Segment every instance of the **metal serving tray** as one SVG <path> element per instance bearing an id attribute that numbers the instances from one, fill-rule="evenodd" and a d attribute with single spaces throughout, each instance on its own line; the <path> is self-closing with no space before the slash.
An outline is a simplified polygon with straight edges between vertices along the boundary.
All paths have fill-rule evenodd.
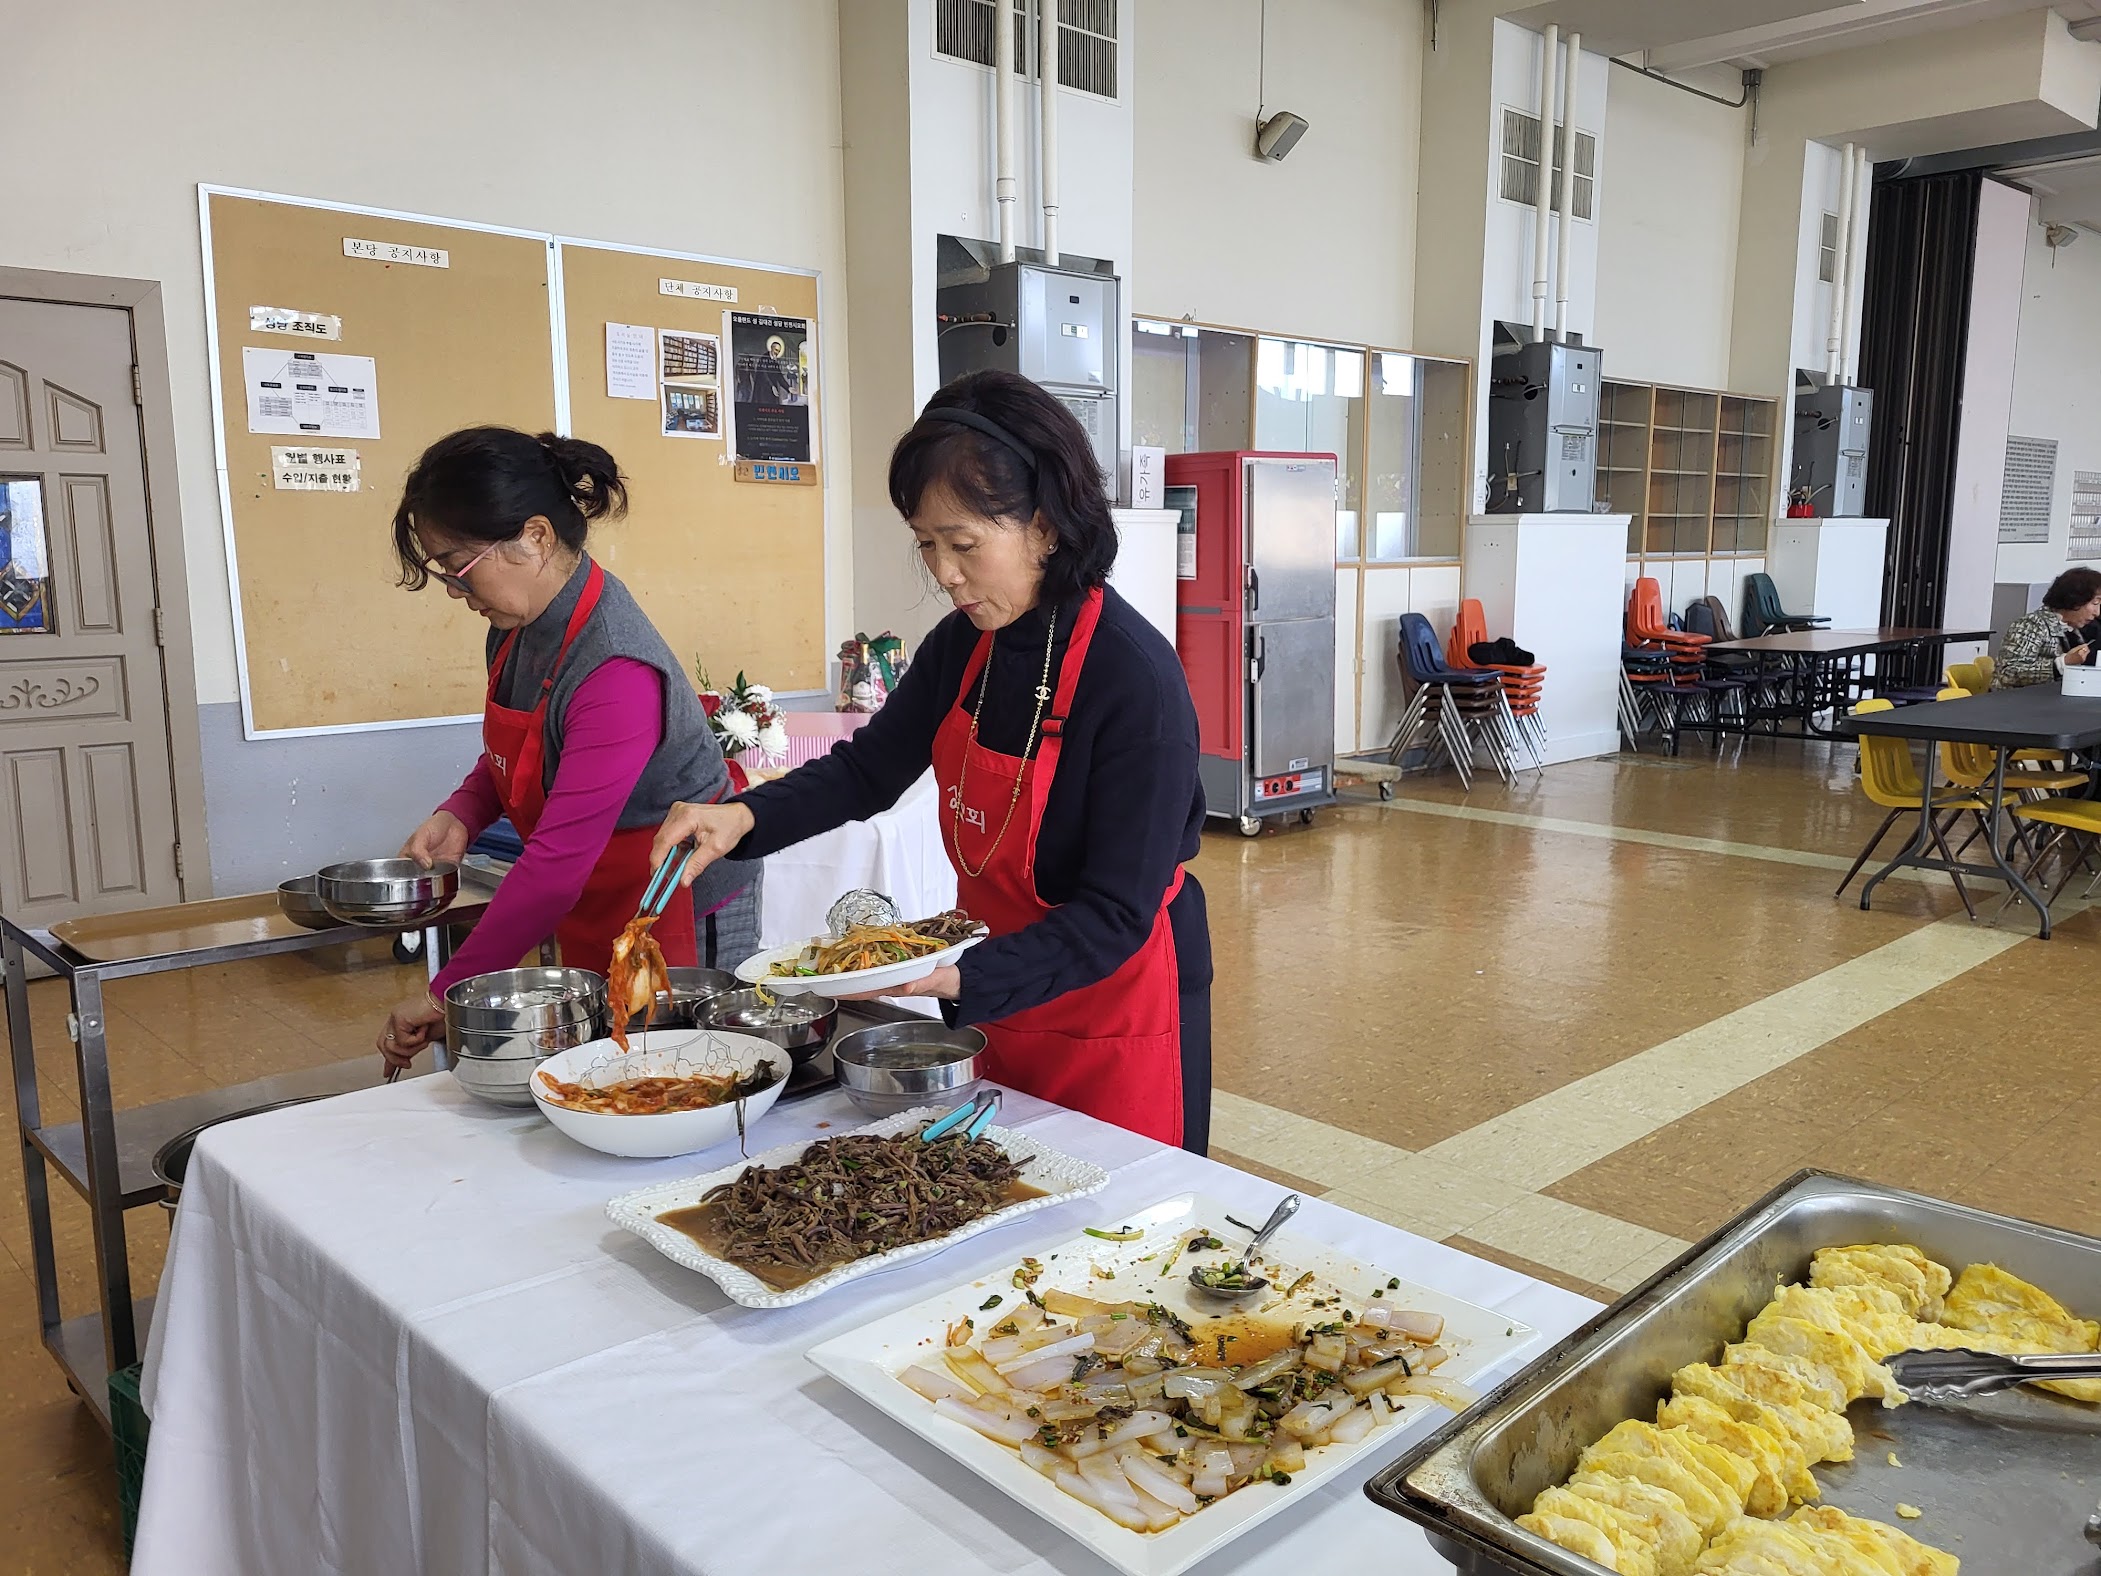
<path id="1" fill-rule="evenodd" d="M 1513 1525 L 1538 1493 L 1568 1476 L 1580 1451 L 1625 1418 L 1651 1418 L 1677 1367 L 1716 1358 L 1784 1282 L 1805 1280 L 1814 1250 L 1853 1243 L 1912 1242 L 1957 1274 L 1972 1262 L 1991 1261 L 2049 1291 L 2077 1313 L 2101 1313 L 2101 1240 L 1827 1173 L 1804 1170 L 1500 1386 L 1479 1408 L 1449 1424 L 1366 1484 L 1370 1499 L 1426 1528 L 1432 1545 L 1466 1576 L 1597 1576 L 1601 1568 Z M 1950 1406 L 1855 1404 L 1856 1460 L 1814 1468 L 1826 1504 L 1889 1523 L 1961 1557 L 1966 1576 L 2092 1576 L 2101 1567 L 2082 1530 L 2101 1493 L 2101 1410 L 2038 1392 L 2018 1391 Z M 1899 1501 L 1924 1510 L 1921 1520 L 1897 1518 Z"/>

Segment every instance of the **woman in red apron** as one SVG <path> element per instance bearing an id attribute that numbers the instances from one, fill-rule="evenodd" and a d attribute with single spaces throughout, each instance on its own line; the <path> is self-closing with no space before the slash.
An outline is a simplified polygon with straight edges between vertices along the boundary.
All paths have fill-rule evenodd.
<path id="1" fill-rule="evenodd" d="M 423 863 L 460 859 L 473 839 L 502 815 L 515 826 L 524 848 L 485 914 L 426 994 L 394 1010 L 378 1040 L 389 1065 L 405 1065 L 442 1024 L 442 993 L 460 978 L 512 967 L 552 934 L 567 965 L 605 973 L 614 940 L 634 915 L 651 873 L 653 831 L 668 807 L 683 798 L 720 799 L 733 783 L 683 668 L 622 585 L 584 552 L 590 521 L 621 513 L 626 493 L 612 457 L 595 444 L 486 427 L 454 434 L 428 449 L 409 477 L 394 529 L 405 585 L 437 581 L 491 624 L 482 754 L 457 792 L 412 835 L 402 853 Z M 726 918 L 740 922 L 723 950 L 734 962 L 756 949 L 756 866 L 729 865 L 688 904 L 672 904 L 652 932 L 673 967 L 700 961 L 696 910 L 707 910 L 710 934 L 720 943 Z"/>
<path id="2" fill-rule="evenodd" d="M 1208 1134 L 1210 954 L 1201 891 L 1181 867 L 1196 851 L 1205 807 L 1197 778 L 1197 725 L 1185 678 L 1170 644 L 1106 584 L 1117 541 L 1089 441 L 1073 415 L 1037 386 L 1011 374 L 981 372 L 942 389 L 892 455 L 891 491 L 933 578 L 957 609 L 929 635 L 881 712 L 828 756 L 719 805 L 677 805 L 657 837 L 659 851 L 693 838 L 689 877 L 726 855 L 749 859 L 887 808 L 930 767 L 938 784 L 946 850 L 956 871 L 960 906 L 989 925 L 993 938 L 898 994 L 939 997 L 948 1020 L 984 1028 L 993 1080 L 1162 1140 L 1201 1150 Z"/>

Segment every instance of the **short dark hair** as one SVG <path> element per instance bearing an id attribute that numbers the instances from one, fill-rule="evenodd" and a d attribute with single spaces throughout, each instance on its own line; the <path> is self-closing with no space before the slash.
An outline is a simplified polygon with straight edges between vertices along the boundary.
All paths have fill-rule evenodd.
<path id="1" fill-rule="evenodd" d="M 2045 593 L 2043 599 L 2043 608 L 2060 612 L 2070 611 L 2083 607 L 2101 594 L 2101 572 L 2090 568 L 2079 567 L 2066 570 L 2057 576 Z"/>
<path id="2" fill-rule="evenodd" d="M 487 426 L 459 430 L 429 445 L 411 469 L 393 520 L 393 542 L 404 588 L 419 589 L 430 580 L 415 534 L 418 522 L 436 528 L 459 541 L 492 544 L 516 539 L 529 518 L 545 516 L 563 545 L 580 552 L 587 541 L 590 521 L 623 515 L 628 504 L 625 483 L 611 454 L 597 444 L 549 432 L 535 436 L 507 427 Z"/>
<path id="3" fill-rule="evenodd" d="M 1033 381 L 1008 371 L 986 370 L 961 376 L 935 393 L 912 428 L 895 445 L 889 469 L 889 495 L 902 517 L 913 517 L 930 487 L 943 487 L 964 507 L 987 518 L 1026 522 L 1039 515 L 1056 536 L 1057 547 L 1045 565 L 1043 599 L 1053 602 L 1104 585 L 1115 560 L 1118 540 L 1099 466 L 1085 430 L 1067 407 Z M 943 419 L 944 410 L 977 415 L 1014 440 L 1014 447 L 975 427 Z"/>

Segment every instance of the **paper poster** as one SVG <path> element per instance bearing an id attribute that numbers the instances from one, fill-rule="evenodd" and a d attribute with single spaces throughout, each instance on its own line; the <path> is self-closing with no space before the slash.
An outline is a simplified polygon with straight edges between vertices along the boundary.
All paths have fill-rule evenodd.
<path id="1" fill-rule="evenodd" d="M 1131 448 L 1131 507 L 1135 509 L 1164 509 L 1165 451 L 1163 447 L 1138 445 Z"/>
<path id="2" fill-rule="evenodd" d="M 739 298 L 737 287 L 668 278 L 659 278 L 660 295 L 735 304 Z"/>
<path id="3" fill-rule="evenodd" d="M 271 306 L 250 306 L 250 331 L 280 333 L 339 341 L 342 331 L 342 319 L 338 316 Z"/>
<path id="4" fill-rule="evenodd" d="M 273 486 L 278 490 L 313 491 L 352 493 L 359 491 L 361 483 L 361 458 L 358 450 L 345 448 L 291 448 L 274 446 L 271 450 Z"/>
<path id="5" fill-rule="evenodd" d="M 244 347 L 242 353 L 249 433 L 368 439 L 380 438 L 375 360 L 367 357 Z"/>
<path id="6" fill-rule="evenodd" d="M 668 437 L 720 440 L 725 435 L 721 385 L 721 341 L 719 336 L 665 328 L 657 332 L 658 366 L 662 383 L 662 432 Z"/>
<path id="7" fill-rule="evenodd" d="M 390 263 L 449 269 L 449 252 L 442 249 L 344 237 L 343 252 L 346 257 Z"/>
<path id="8" fill-rule="evenodd" d="M 1177 580 L 1194 580 L 1197 576 L 1197 487 L 1176 485 L 1164 488 L 1165 508 L 1177 512 Z"/>
<path id="9" fill-rule="evenodd" d="M 606 326 L 607 397 L 617 399 L 655 400 L 656 384 L 654 369 L 655 331 L 649 326 L 609 322 Z"/>
<path id="10" fill-rule="evenodd" d="M 732 312 L 726 315 L 734 380 L 733 421 L 736 459 L 808 463 L 814 459 L 811 394 L 814 384 L 812 323 L 806 318 Z"/>

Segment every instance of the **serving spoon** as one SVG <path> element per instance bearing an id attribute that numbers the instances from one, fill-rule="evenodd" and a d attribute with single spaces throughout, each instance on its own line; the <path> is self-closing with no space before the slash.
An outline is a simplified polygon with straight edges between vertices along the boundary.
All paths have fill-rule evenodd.
<path id="1" fill-rule="evenodd" d="M 1257 1231 L 1238 1262 L 1245 1266 L 1250 1265 L 1261 1248 L 1299 1209 L 1301 1202 L 1299 1195 L 1291 1194 L 1284 1197 Z M 1201 1277 L 1207 1272 L 1201 1265 L 1189 1271 L 1189 1283 L 1197 1291 L 1221 1300 L 1234 1300 L 1266 1290 L 1270 1284 L 1266 1278 L 1250 1273 L 1242 1283 L 1231 1287 L 1223 1287 L 1207 1283 Z"/>

